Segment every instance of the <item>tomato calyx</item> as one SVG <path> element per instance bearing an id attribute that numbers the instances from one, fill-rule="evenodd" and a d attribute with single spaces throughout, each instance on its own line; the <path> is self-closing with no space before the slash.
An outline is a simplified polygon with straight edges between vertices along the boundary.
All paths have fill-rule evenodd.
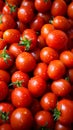
<path id="1" fill-rule="evenodd" d="M 8 53 L 6 51 L 7 46 L 6 48 L 5 46 L 1 54 L 0 53 L 0 57 L 2 57 L 3 58 L 6 63 L 9 58 L 10 60 L 10 57 Z"/>
<path id="2" fill-rule="evenodd" d="M 53 116 L 55 121 L 58 120 L 61 114 L 61 110 L 60 112 L 56 107 L 53 112 Z"/>
<path id="3" fill-rule="evenodd" d="M 25 36 L 24 38 L 20 38 L 20 40 L 19 45 L 24 46 L 25 46 L 25 50 L 28 51 L 30 49 L 31 41 L 32 40 L 28 40 Z"/>
<path id="4" fill-rule="evenodd" d="M 0 119 L 4 120 L 2 121 L 7 121 L 9 118 L 9 112 L 4 112 L 0 111 Z"/>
<path id="5" fill-rule="evenodd" d="M 15 82 L 13 82 L 9 84 L 9 86 L 16 85 L 17 87 L 21 87 L 21 86 L 24 81 L 23 80 L 19 81 L 18 80 Z"/>
<path id="6" fill-rule="evenodd" d="M 10 9 L 10 11 L 11 13 L 16 11 L 16 6 L 14 5 L 8 4 L 8 5 Z"/>
<path id="7" fill-rule="evenodd" d="M 2 22 L 2 15 L 0 15 L 0 25 Z"/>

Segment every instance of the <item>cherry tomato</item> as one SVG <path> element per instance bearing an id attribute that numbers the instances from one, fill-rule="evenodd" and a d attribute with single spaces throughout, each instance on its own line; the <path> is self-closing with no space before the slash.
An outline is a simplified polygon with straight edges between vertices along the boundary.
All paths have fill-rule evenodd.
<path id="1" fill-rule="evenodd" d="M 13 129 L 18 130 L 26 130 L 28 128 L 29 130 L 32 126 L 33 122 L 33 117 L 29 109 L 25 108 L 18 108 L 14 110 L 11 116 L 10 122 Z"/>
<path id="2" fill-rule="evenodd" d="M 66 71 L 66 69 L 63 63 L 59 60 L 54 60 L 49 63 L 47 72 L 49 77 L 50 78 L 54 80 L 57 80 L 63 77 Z"/>
<path id="3" fill-rule="evenodd" d="M 46 82 L 42 77 L 38 76 L 33 76 L 33 77 L 29 79 L 28 86 L 28 88 L 31 93 L 34 97 L 38 97 L 42 96 L 45 92 L 46 88 Z"/>
<path id="4" fill-rule="evenodd" d="M 14 86 L 12 87 L 22 87 L 20 86 L 24 87 L 27 87 L 29 79 L 29 78 L 28 74 L 21 71 L 16 71 L 12 74 L 11 79 L 12 83 L 10 83 Z"/>
<path id="5" fill-rule="evenodd" d="M 55 125 L 55 130 L 72 130 L 71 125 L 65 125 L 61 124 L 58 120 Z"/>
<path id="6" fill-rule="evenodd" d="M 35 58 L 36 62 L 39 62 L 40 60 L 40 49 L 41 48 L 37 47 L 30 52 L 33 57 Z"/>
<path id="7" fill-rule="evenodd" d="M 9 4 L 20 5 L 21 1 L 22 0 L 7 0 L 5 1 Z"/>
<path id="8" fill-rule="evenodd" d="M 50 92 L 46 93 L 42 96 L 40 103 L 43 109 L 49 111 L 47 110 L 51 110 L 55 108 L 56 106 L 57 101 L 57 97 L 54 93 Z"/>
<path id="9" fill-rule="evenodd" d="M 0 127 L 0 130 L 13 130 L 10 124 L 6 123 L 4 125 L 3 123 Z"/>
<path id="10" fill-rule="evenodd" d="M 67 14 L 72 20 L 73 18 L 73 12 L 72 14 L 73 10 L 73 2 L 71 2 L 68 6 L 67 10 Z"/>
<path id="11" fill-rule="evenodd" d="M 21 6 L 30 6 L 34 11 L 34 2 L 31 0 L 32 1 L 28 0 L 22 0 L 20 7 Z"/>
<path id="12" fill-rule="evenodd" d="M 0 38 L 0 50 L 3 49 L 4 49 L 4 47 L 8 45 L 6 41 L 7 40 L 5 40 L 2 38 Z"/>
<path id="13" fill-rule="evenodd" d="M 58 96 L 63 96 L 63 97 L 69 94 L 71 91 L 72 86 L 70 84 L 67 80 L 63 79 L 58 79 L 60 80 L 53 81 L 51 85 L 51 89 L 53 92 L 54 93 Z"/>
<path id="14" fill-rule="evenodd" d="M 4 4 L 5 3 L 1 0 L 0 1 L 0 11 L 2 11 Z"/>
<path id="15" fill-rule="evenodd" d="M 12 92 L 11 97 L 12 104 L 16 107 L 29 107 L 32 102 L 32 97 L 28 89 L 23 87 L 17 87 L 19 88 L 15 88 Z"/>
<path id="16" fill-rule="evenodd" d="M 42 35 L 39 35 L 37 39 L 38 45 L 38 46 L 41 50 L 43 47 L 46 47 L 46 43 L 45 40 Z"/>
<path id="17" fill-rule="evenodd" d="M 23 33 L 23 32 L 27 27 L 28 29 L 28 25 L 23 23 L 24 22 L 22 22 L 18 20 L 16 23 L 17 25 L 17 29 L 21 32 L 19 33 Z"/>
<path id="18" fill-rule="evenodd" d="M 28 72 L 32 71 L 35 67 L 36 65 L 36 61 L 34 57 L 32 56 L 33 55 L 28 52 L 23 52 L 17 56 L 16 61 L 16 66 L 18 69 L 19 70 L 24 72 Z"/>
<path id="19" fill-rule="evenodd" d="M 68 72 L 69 81 L 72 83 L 73 83 L 73 69 L 69 69 Z"/>
<path id="20" fill-rule="evenodd" d="M 9 72 L 8 72 L 4 70 L 0 69 L 0 80 L 5 82 L 8 83 L 10 82 L 10 77 L 11 79 Z"/>

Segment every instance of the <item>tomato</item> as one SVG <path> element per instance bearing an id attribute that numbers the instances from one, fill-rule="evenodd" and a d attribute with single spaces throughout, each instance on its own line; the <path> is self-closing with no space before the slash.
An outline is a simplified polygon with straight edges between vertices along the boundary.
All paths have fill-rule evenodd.
<path id="1" fill-rule="evenodd" d="M 7 43 L 6 40 L 5 40 L 1 38 L 0 39 L 0 51 L 2 48 L 3 50 L 6 45 L 7 47 Z"/>
<path id="2" fill-rule="evenodd" d="M 0 80 L 5 82 L 8 83 L 10 82 L 10 77 L 11 79 L 9 72 L 8 72 L 4 70 L 0 69 Z"/>
<path id="3" fill-rule="evenodd" d="M 13 64 L 13 60 L 14 58 L 13 57 L 6 48 L 6 46 L 4 49 L 0 50 L 0 69 L 6 70 L 10 68 Z"/>
<path id="4" fill-rule="evenodd" d="M 51 63 L 50 62 L 50 61 L 58 59 L 58 55 L 57 51 L 50 47 L 45 47 L 41 49 L 40 53 L 40 57 L 41 61 L 42 61 L 47 64 Z"/>
<path id="5" fill-rule="evenodd" d="M 0 124 L 9 123 L 10 122 L 10 118 L 12 113 L 14 110 L 14 106 L 10 103 L 6 103 L 2 102 L 1 104 L 0 102 Z"/>
<path id="6" fill-rule="evenodd" d="M 53 81 L 51 85 L 51 89 L 53 92 L 54 93 L 58 96 L 63 96 L 63 97 L 69 94 L 71 91 L 72 86 L 70 84 L 67 80 L 63 79 L 58 79 L 60 80 Z"/>
<path id="7" fill-rule="evenodd" d="M 69 81 L 72 83 L 73 83 L 73 69 L 69 69 L 68 72 Z"/>
<path id="8" fill-rule="evenodd" d="M 28 28 L 27 24 L 25 24 L 22 22 L 18 20 L 16 23 L 17 25 L 17 29 L 21 32 L 19 33 L 23 33 L 23 31 L 27 28 Z"/>
<path id="9" fill-rule="evenodd" d="M 49 128 L 53 128 L 53 121 L 54 123 L 52 115 L 49 111 L 42 110 L 36 113 L 34 119 L 35 117 L 35 122 L 39 129 L 40 128 L 44 129 L 48 128 L 51 129 Z M 36 127 L 35 126 L 35 128 L 36 128 Z"/>
<path id="10" fill-rule="evenodd" d="M 34 12 L 31 6 L 21 6 L 18 10 L 18 17 L 19 21 L 23 22 L 24 23 L 30 23 L 34 16 Z M 31 17 L 30 18 L 30 16 L 31 16 Z"/>
<path id="11" fill-rule="evenodd" d="M 42 77 L 38 76 L 33 76 L 33 77 L 29 79 L 28 85 L 28 89 L 34 97 L 38 97 L 42 96 L 45 92 L 46 88 L 46 82 Z"/>
<path id="12" fill-rule="evenodd" d="M 63 16 L 56 16 L 55 18 L 54 16 L 52 23 L 55 28 L 56 29 L 60 30 L 65 31 L 69 30 L 71 26 L 68 20 L 68 19 Z"/>
<path id="13" fill-rule="evenodd" d="M 4 2 L 1 0 L 0 1 L 0 10 L 1 12 L 4 5 Z"/>
<path id="14" fill-rule="evenodd" d="M 32 56 L 33 55 L 28 52 L 23 52 L 17 56 L 16 61 L 16 66 L 18 69 L 19 70 L 24 72 L 28 72 L 32 71 L 35 67 L 36 65 L 36 61 L 34 57 Z"/>
<path id="15" fill-rule="evenodd" d="M 28 89 L 23 87 L 17 87 L 19 88 L 15 88 L 12 92 L 11 94 L 11 98 L 12 104 L 16 107 L 29 107 L 31 105 L 32 101 L 32 97 Z"/>
<path id="16" fill-rule="evenodd" d="M 5 81 L 1 81 L 0 79 L 0 101 L 4 100 L 7 96 L 8 94 L 8 86 L 6 82 Z"/>
<path id="17" fill-rule="evenodd" d="M 54 30 L 54 26 L 51 24 L 49 24 L 47 23 L 43 25 L 41 29 L 41 35 L 42 35 L 45 40 L 47 36 L 51 31 L 53 31 Z"/>
<path id="18" fill-rule="evenodd" d="M 61 52 L 60 56 L 60 60 L 64 63 L 65 66 L 70 68 L 73 67 L 73 53 L 70 51 L 69 50 Z"/>
<path id="19" fill-rule="evenodd" d="M 73 2 L 72 2 L 68 5 L 67 12 L 68 18 L 69 16 L 72 20 L 73 18 L 73 12 L 72 14 L 73 8 Z"/>
<path id="20" fill-rule="evenodd" d="M 72 130 L 71 125 L 65 125 L 61 124 L 58 120 L 55 125 L 55 130 Z"/>
<path id="21" fill-rule="evenodd" d="M 37 47 L 30 52 L 33 57 L 35 58 L 36 62 L 39 62 L 40 60 L 40 49 L 41 48 Z"/>
<path id="22" fill-rule="evenodd" d="M 73 121 L 73 114 L 72 116 L 73 110 L 73 105 L 71 100 L 67 99 L 60 99 L 62 100 L 58 101 L 56 109 L 54 111 L 54 119 L 56 119 L 56 120 L 61 122 L 59 123 L 66 124 L 67 125 L 72 123 Z"/>
<path id="23" fill-rule="evenodd" d="M 66 48 L 68 42 L 68 38 L 66 34 L 67 33 L 62 32 L 64 31 L 58 30 L 54 30 L 48 34 L 46 38 L 46 43 L 48 46 L 53 48 L 57 50 L 61 50 Z"/>
<path id="24" fill-rule="evenodd" d="M 18 9 L 16 5 L 12 5 L 7 3 L 7 4 L 4 5 L 2 12 L 4 14 L 9 14 L 14 18 L 18 17 L 17 16 L 17 9 Z"/>
<path id="25" fill-rule="evenodd" d="M 58 16 L 62 15 L 62 16 L 66 15 L 67 11 L 67 5 L 65 1 L 63 0 L 54 0 L 52 4 L 51 10 L 51 14 L 54 16 Z"/>
<path id="26" fill-rule="evenodd" d="M 8 29 L 15 28 L 15 24 L 16 26 L 14 19 L 10 16 L 12 15 L 7 14 L 3 15 L 4 14 L 0 14 L 0 30 L 2 31 L 6 31 Z"/>
<path id="27" fill-rule="evenodd" d="M 46 43 L 45 40 L 41 34 L 40 34 L 37 39 L 38 45 L 38 46 L 41 50 L 43 47 L 46 47 Z"/>
<path id="28" fill-rule="evenodd" d="M 47 66 L 48 67 L 46 63 L 42 62 L 41 62 L 37 64 L 35 68 L 33 74 L 34 72 L 34 76 L 41 76 L 44 80 L 48 80 L 47 70 Z"/>
<path id="29" fill-rule="evenodd" d="M 4 125 L 3 123 L 0 127 L 0 130 L 13 130 L 10 124 L 6 123 Z"/>
<path id="30" fill-rule="evenodd" d="M 10 44 L 14 43 L 18 43 L 20 39 L 20 32 L 16 29 L 10 29 L 6 30 L 3 34 L 3 38 Z"/>
<path id="31" fill-rule="evenodd" d="M 40 12 L 39 11 L 37 15 L 43 18 L 46 24 L 47 23 L 48 23 L 49 20 L 51 16 L 50 12 L 48 15 L 48 12 L 44 13 Z"/>
<path id="32" fill-rule="evenodd" d="M 24 87 L 27 87 L 29 79 L 29 78 L 28 74 L 25 73 L 21 71 L 16 71 L 12 74 L 11 79 L 12 83 L 10 83 L 14 86 L 12 87 L 22 87 L 20 86 Z"/>
<path id="33" fill-rule="evenodd" d="M 19 44 L 20 46 L 24 46 L 24 50 L 29 51 L 29 50 L 33 50 L 36 46 L 37 42 L 37 37 L 36 32 L 32 29 L 25 29 L 22 34 L 22 38 L 21 36 Z"/>
<path id="34" fill-rule="evenodd" d="M 7 0 L 5 1 L 9 4 L 20 5 L 21 1 L 22 0 Z"/>
<path id="35" fill-rule="evenodd" d="M 21 6 L 30 6 L 34 11 L 34 2 L 31 0 L 32 1 L 28 0 L 22 0 L 20 7 Z"/>
<path id="36" fill-rule="evenodd" d="M 3 38 L 3 31 L 0 31 L 0 39 Z"/>
<path id="37" fill-rule="evenodd" d="M 42 96 L 40 103 L 43 109 L 49 111 L 47 110 L 51 110 L 55 108 L 56 106 L 57 101 L 57 97 L 54 93 L 50 92 L 46 93 Z"/>
<path id="38" fill-rule="evenodd" d="M 66 69 L 63 63 L 59 60 L 54 60 L 49 63 L 47 72 L 50 79 L 57 80 L 63 77 L 66 71 Z"/>
<path id="39" fill-rule="evenodd" d="M 33 117 L 29 109 L 25 108 L 18 108 L 14 110 L 11 116 L 10 122 L 13 129 L 18 130 L 26 130 L 28 128 L 29 130 L 32 126 L 33 122 Z"/>
<path id="40" fill-rule="evenodd" d="M 50 10 L 51 6 L 51 0 L 44 1 L 42 0 L 35 0 L 34 5 L 35 5 L 35 9 L 39 12 L 45 13 L 46 12 Z"/>

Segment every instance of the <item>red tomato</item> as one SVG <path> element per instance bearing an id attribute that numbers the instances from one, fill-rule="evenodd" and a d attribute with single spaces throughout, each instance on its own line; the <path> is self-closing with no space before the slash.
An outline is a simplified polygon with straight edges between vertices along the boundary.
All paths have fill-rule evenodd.
<path id="1" fill-rule="evenodd" d="M 14 110 L 11 116 L 10 122 L 13 129 L 16 130 L 26 130 L 31 128 L 33 123 L 33 117 L 29 109 L 25 108 L 18 108 Z"/>
<path id="2" fill-rule="evenodd" d="M 0 39 L 0 50 L 3 49 L 5 49 L 3 48 L 9 44 L 6 42 L 7 41 L 1 38 Z"/>
<path id="3" fill-rule="evenodd" d="M 69 69 L 68 72 L 69 81 L 72 83 L 73 83 L 73 68 L 71 69 Z"/>
<path id="4" fill-rule="evenodd" d="M 58 52 L 52 48 L 50 47 L 45 47 L 41 49 L 40 54 L 40 58 L 44 63 L 49 64 L 50 62 L 50 61 L 58 59 Z"/>
<path id="5" fill-rule="evenodd" d="M 12 92 L 11 97 L 12 104 L 16 107 L 29 107 L 31 105 L 32 101 L 32 97 L 28 89 L 23 87 L 17 87 L 19 88 L 15 88 Z"/>
<path id="6" fill-rule="evenodd" d="M 58 120 L 59 121 L 61 122 L 59 123 L 66 124 L 67 125 L 72 123 L 73 121 L 73 113 L 72 115 L 73 111 L 73 105 L 71 100 L 67 99 L 60 99 L 62 100 L 58 101 L 56 109 L 54 111 L 54 119 Z"/>
<path id="7" fill-rule="evenodd" d="M 49 77 L 50 78 L 54 80 L 57 80 L 63 77 L 66 71 L 64 64 L 59 60 L 54 60 L 49 63 L 47 72 Z"/>
<path id="8" fill-rule="evenodd" d="M 21 6 L 30 6 L 34 11 L 34 2 L 31 0 L 32 1 L 28 0 L 22 0 L 20 7 Z"/>
<path id="9" fill-rule="evenodd" d="M 46 46 L 46 44 L 45 40 L 42 35 L 39 35 L 37 40 L 38 44 L 38 47 L 41 49 Z"/>
<path id="10" fill-rule="evenodd" d="M 22 0 L 6 0 L 8 4 L 20 5 L 21 1 Z"/>
<path id="11" fill-rule="evenodd" d="M 10 29 L 6 30 L 3 34 L 3 38 L 10 44 L 14 43 L 18 43 L 20 39 L 20 32 L 16 29 Z"/>
<path id="12" fill-rule="evenodd" d="M 29 79 L 29 78 L 28 74 L 21 71 L 16 71 L 12 74 L 11 79 L 12 83 L 10 83 L 14 86 L 12 87 L 22 87 L 20 86 L 24 87 L 27 87 Z"/>
<path id="13" fill-rule="evenodd" d="M 30 52 L 33 57 L 35 58 L 36 62 L 39 62 L 40 60 L 40 49 L 41 48 L 37 47 L 35 49 Z"/>
<path id="14" fill-rule="evenodd" d="M 5 82 L 8 83 L 10 82 L 10 73 L 4 70 L 0 69 L 0 80 Z"/>
<path id="15" fill-rule="evenodd" d="M 8 86 L 6 82 L 5 81 L 1 81 L 0 79 L 0 101 L 4 100 L 7 96 L 8 94 Z"/>
<path id="16" fill-rule="evenodd" d="M 1 0 L 0 1 L 0 11 L 2 11 L 4 4 L 5 3 Z"/>
<path id="17" fill-rule="evenodd" d="M 24 22 L 22 22 L 18 20 L 16 23 L 17 25 L 17 29 L 21 32 L 19 33 L 23 33 L 23 32 L 27 27 L 28 29 L 28 25 L 23 23 Z"/>
<path id="18" fill-rule="evenodd" d="M 66 34 L 67 33 L 62 32 L 64 31 L 58 30 L 54 30 L 48 34 L 46 38 L 46 43 L 48 46 L 53 48 L 57 50 L 61 50 L 66 48 L 68 42 L 68 38 Z"/>
<path id="19" fill-rule="evenodd" d="M 42 96 L 40 103 L 43 109 L 49 111 L 47 110 L 51 110 L 55 108 L 56 106 L 57 101 L 57 97 L 54 93 L 50 92 L 46 93 Z"/>
<path id="20" fill-rule="evenodd" d="M 69 16 L 72 20 L 73 18 L 73 12 L 72 14 L 73 10 L 73 0 L 68 6 L 67 11 L 68 18 Z"/>
<path id="21" fill-rule="evenodd" d="M 32 56 L 33 55 L 28 52 L 23 52 L 17 56 L 16 61 L 16 66 L 18 69 L 19 70 L 24 72 L 28 72 L 32 71 L 35 67 L 36 65 L 36 61 L 34 57 Z"/>
<path id="22" fill-rule="evenodd" d="M 55 124 L 55 130 L 72 130 L 71 125 L 65 125 L 61 124 L 58 120 Z"/>
<path id="23" fill-rule="evenodd" d="M 72 86 L 70 84 L 67 80 L 63 79 L 58 79 L 60 80 L 53 81 L 51 85 L 51 89 L 53 92 L 54 93 L 58 96 L 63 96 L 63 97 L 69 94 L 71 91 Z"/>
<path id="24" fill-rule="evenodd" d="M 13 130 L 10 124 L 6 123 L 5 123 L 0 126 L 0 130 Z"/>

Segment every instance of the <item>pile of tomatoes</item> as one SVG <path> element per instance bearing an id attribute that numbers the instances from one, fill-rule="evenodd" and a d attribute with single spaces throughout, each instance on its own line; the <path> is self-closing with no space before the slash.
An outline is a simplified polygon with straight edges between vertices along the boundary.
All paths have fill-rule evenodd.
<path id="1" fill-rule="evenodd" d="M 71 0 L 4 0 L 0 0 L 0 130 L 73 130 L 73 1 Z"/>

